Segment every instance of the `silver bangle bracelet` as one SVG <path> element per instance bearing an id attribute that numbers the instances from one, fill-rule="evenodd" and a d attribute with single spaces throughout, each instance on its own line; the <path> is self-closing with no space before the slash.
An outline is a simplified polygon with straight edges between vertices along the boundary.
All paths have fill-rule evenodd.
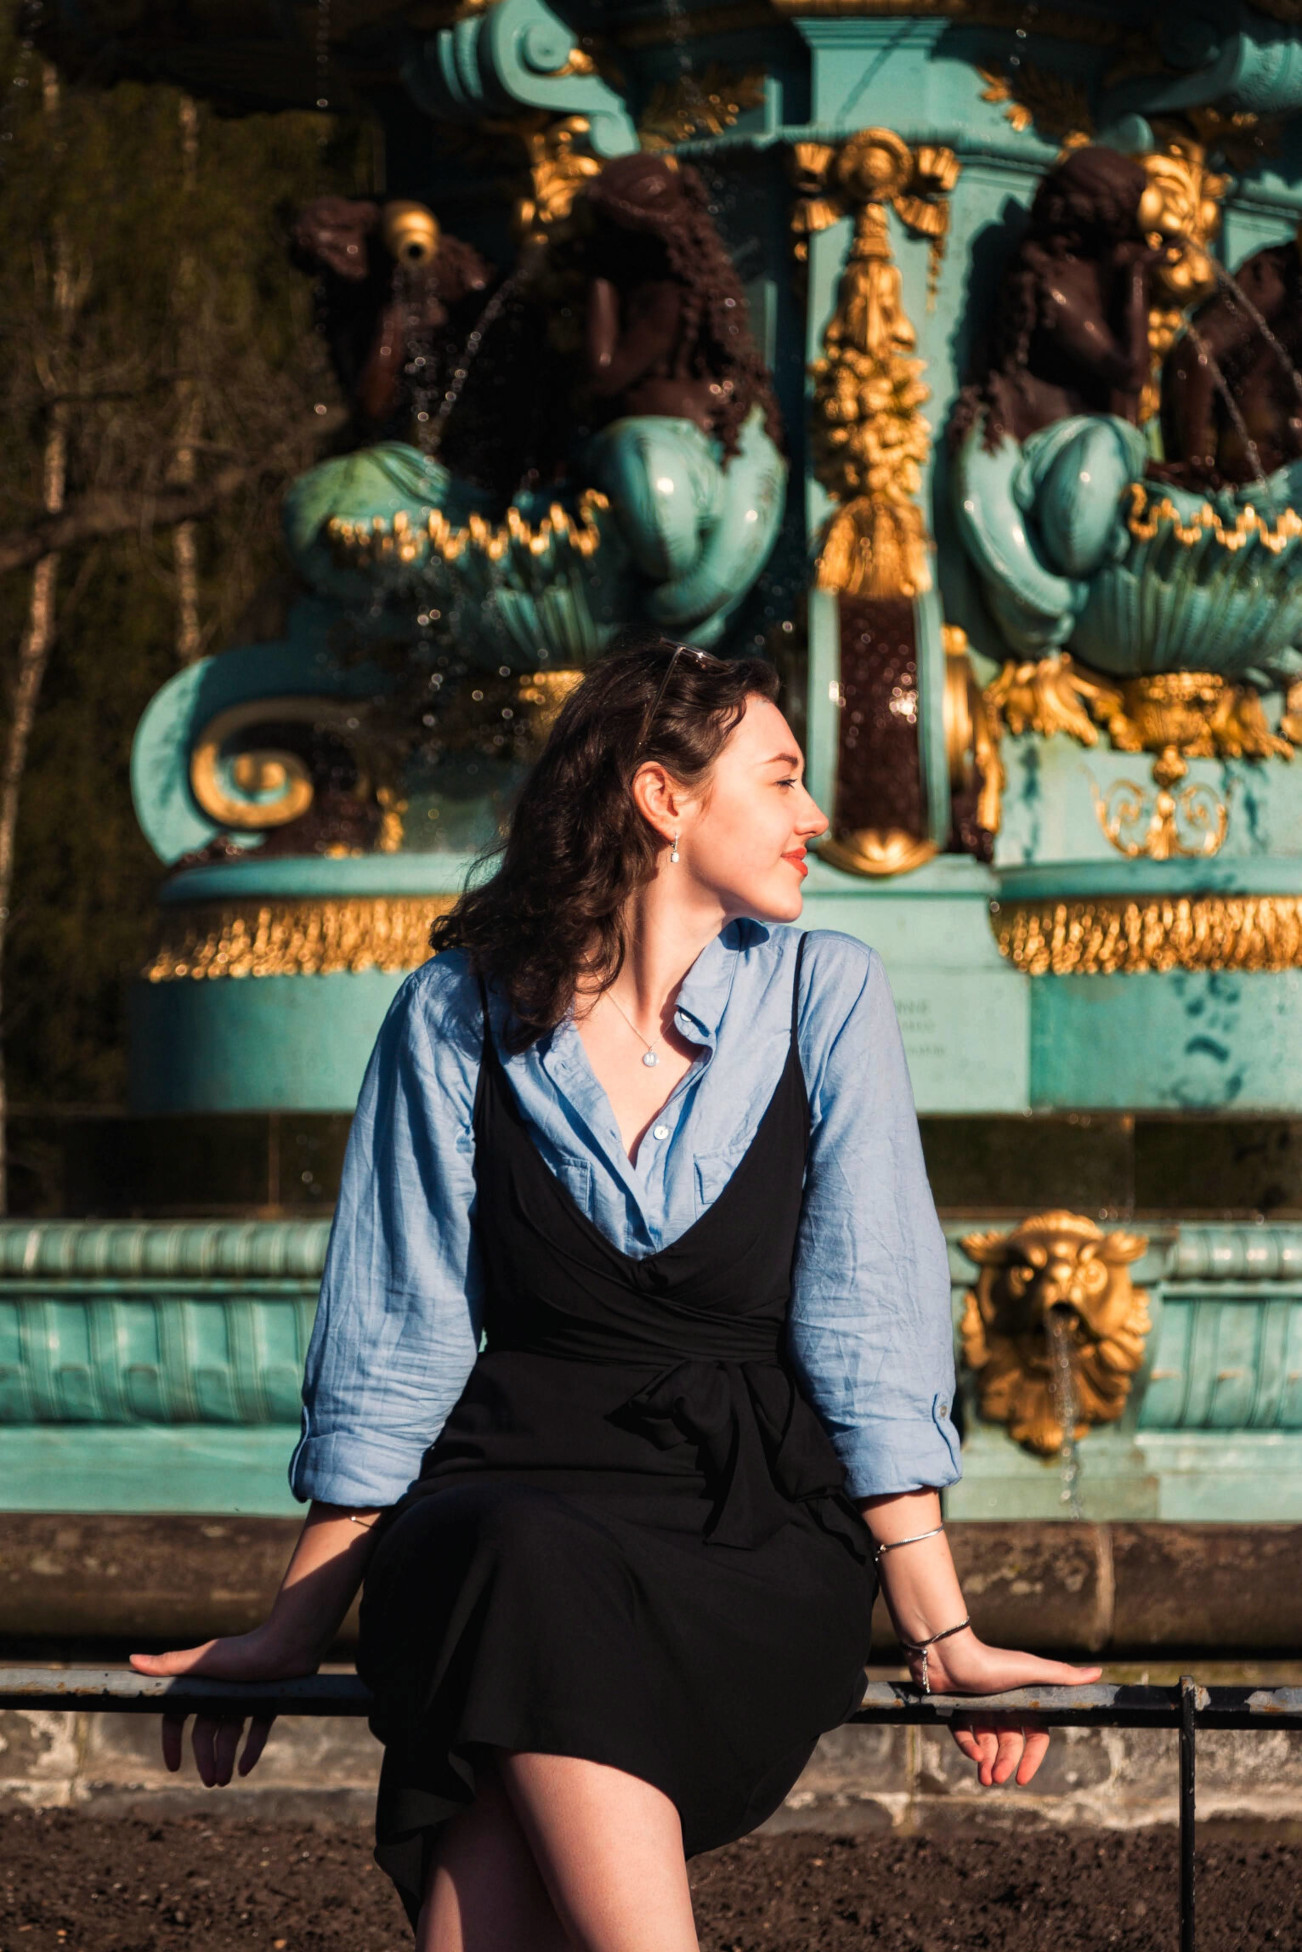
<path id="1" fill-rule="evenodd" d="M 931 1694 L 928 1669 L 928 1653 L 930 1648 L 939 1641 L 959 1633 L 971 1626 L 970 1615 L 957 1625 L 934 1635 L 922 1642 L 916 1643 L 901 1639 L 900 1644 L 904 1651 L 911 1655 L 920 1655 L 922 1661 L 921 1686 L 924 1694 Z"/>
<path id="2" fill-rule="evenodd" d="M 945 1528 L 943 1523 L 928 1531 L 902 1539 L 883 1543 L 877 1546 L 874 1556 L 874 1565 L 878 1564 L 883 1554 L 902 1546 L 918 1542 L 942 1534 Z"/>

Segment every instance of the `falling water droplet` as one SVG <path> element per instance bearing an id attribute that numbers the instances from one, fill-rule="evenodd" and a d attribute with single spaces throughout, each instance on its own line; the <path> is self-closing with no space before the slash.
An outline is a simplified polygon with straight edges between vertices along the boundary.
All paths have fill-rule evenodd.
<path id="1" fill-rule="evenodd" d="M 1071 1309 L 1056 1305 L 1048 1310 L 1046 1328 L 1051 1358 L 1051 1395 L 1054 1413 L 1062 1434 L 1060 1450 L 1061 1483 L 1060 1502 L 1071 1519 L 1083 1519 L 1084 1513 L 1079 1494 L 1080 1461 L 1076 1430 L 1079 1408 Z"/>

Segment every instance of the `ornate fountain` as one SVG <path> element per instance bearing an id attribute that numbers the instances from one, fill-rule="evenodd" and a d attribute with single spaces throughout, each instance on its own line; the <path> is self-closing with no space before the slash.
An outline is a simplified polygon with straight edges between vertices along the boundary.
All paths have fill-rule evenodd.
<path id="1" fill-rule="evenodd" d="M 389 178 L 369 199 L 322 198 L 299 213 L 294 240 L 352 414 L 348 438 L 289 488 L 284 527 L 300 590 L 282 637 L 230 647 L 171 679 L 141 720 L 132 769 L 138 812 L 163 868 L 160 931 L 134 993 L 134 1092 L 140 1115 L 348 1111 L 380 1014 L 484 848 L 564 693 L 624 620 L 642 620 L 725 651 L 764 649 L 791 677 L 814 789 L 833 821 L 806 889 L 806 919 L 873 942 L 892 976 L 923 1119 L 969 1155 L 1041 1118 L 1050 1166 L 1038 1175 L 986 1171 L 951 1233 L 969 1456 L 955 1514 L 1063 1516 L 1058 1453 L 1080 1444 L 1071 1506 L 1093 1516 L 1297 1517 L 1302 1509 L 1302 1235 L 1284 1225 L 1167 1221 L 1158 1197 L 1133 1233 L 1100 1229 L 1117 1211 L 1073 1183 L 1070 1121 L 1296 1116 L 1302 1087 L 1302 455 L 1302 6 L 1206 0 L 1143 9 L 971 0 L 480 0 L 430 7 L 322 4 L 330 98 L 366 103 L 385 128 Z M 48 46 L 69 65 L 181 79 L 237 108 L 321 96 L 313 55 L 286 14 L 240 12 L 236 60 L 224 13 L 53 7 Z M 182 1337 L 154 1356 L 183 1505 L 282 1510 L 288 1499 L 247 1432 L 277 1424 L 291 1349 L 260 1328 L 206 1354 Z M 238 1277 L 306 1322 L 315 1241 L 283 1219 Z M 129 1449 L 143 1414 L 114 1377 L 124 1343 L 98 1345 L 80 1402 Z M 138 1250 L 192 1283 L 227 1281 L 233 1244 L 168 1248 L 172 1229 Z M 123 1250 L 104 1230 L 77 1249 L 102 1287 Z M 22 1398 L 30 1424 L 64 1415 L 53 1381 Z M 15 1307 L 74 1250 L 39 1250 Z M 227 1375 L 227 1396 L 193 1387 L 197 1370 Z"/>

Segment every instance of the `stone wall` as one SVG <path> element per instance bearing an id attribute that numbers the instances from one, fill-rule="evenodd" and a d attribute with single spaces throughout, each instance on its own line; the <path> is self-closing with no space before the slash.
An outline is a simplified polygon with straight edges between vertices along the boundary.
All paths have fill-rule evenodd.
<path id="1" fill-rule="evenodd" d="M 1061 1730 L 1034 1784 L 1026 1790 L 983 1791 L 946 1733 L 937 1730 L 847 1726 L 825 1737 L 803 1777 L 769 1827 L 837 1832 L 888 1828 L 999 1827 L 1026 1821 L 1053 1826 L 1123 1828 L 1176 1821 L 1176 1736 L 1173 1731 Z M 0 1805 L 85 1807 L 98 1813 L 179 1814 L 194 1812 L 271 1820 L 369 1821 L 380 1752 L 363 1721 L 299 1718 L 280 1721 L 252 1777 L 222 1790 L 203 1790 L 189 1762 L 179 1776 L 168 1775 L 160 1760 L 158 1721 L 145 1715 L 23 1713 L 0 1714 Z M 1200 1734 L 1198 1745 L 1199 1818 L 1286 1826 L 1302 1837 L 1302 1734 L 1268 1732 Z M 1295 1684 L 1302 1676 L 1298 1666 L 1272 1663 L 1251 1668 L 1200 1668 L 1200 1678 L 1217 1683 Z M 1136 1680 L 1140 1674 L 1113 1669 L 1108 1679 Z M 898 1670 L 874 1670 L 874 1678 L 897 1678 Z M 1164 1670 L 1145 1677 L 1165 1682 L 1175 1677 Z"/>

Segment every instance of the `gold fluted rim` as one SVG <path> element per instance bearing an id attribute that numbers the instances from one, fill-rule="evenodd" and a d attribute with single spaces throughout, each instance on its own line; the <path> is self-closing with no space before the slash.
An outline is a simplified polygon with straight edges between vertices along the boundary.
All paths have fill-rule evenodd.
<path id="1" fill-rule="evenodd" d="M 374 970 L 397 973 L 414 969 L 430 958 L 429 931 L 436 917 L 451 910 L 457 897 L 450 894 L 415 897 L 366 897 L 260 901 L 253 899 L 197 904 L 164 911 L 157 947 L 141 974 L 149 982 L 346 973 Z"/>
<path id="2" fill-rule="evenodd" d="M 992 905 L 992 924 L 998 948 L 1018 969 L 1031 975 L 1098 975 L 1193 970 L 1279 971 L 1302 966 L 1302 897 L 1249 895 L 1172 896 L 1143 898 L 1103 897 L 1065 900 L 1011 900 Z"/>

